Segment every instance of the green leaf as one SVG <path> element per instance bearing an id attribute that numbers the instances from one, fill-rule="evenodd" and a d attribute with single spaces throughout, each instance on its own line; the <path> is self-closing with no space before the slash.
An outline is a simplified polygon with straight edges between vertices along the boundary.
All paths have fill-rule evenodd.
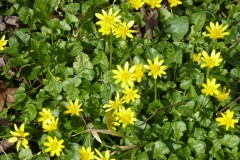
<path id="1" fill-rule="evenodd" d="M 165 154 L 169 154 L 170 151 L 166 144 L 160 141 L 156 141 L 154 144 L 153 157 L 154 158 L 160 158 L 160 156 Z"/>
<path id="2" fill-rule="evenodd" d="M 198 140 L 193 139 L 195 138 L 190 138 L 188 141 L 190 148 L 193 148 L 191 149 L 195 150 L 197 156 L 198 155 L 205 153 L 206 147 L 206 143 L 204 141 Z"/>
<path id="3" fill-rule="evenodd" d="M 28 80 L 33 80 L 37 78 L 38 78 L 39 74 L 42 69 L 42 67 L 40 66 L 35 66 L 32 71 L 27 77 Z"/>
<path id="4" fill-rule="evenodd" d="M 49 93 L 55 97 L 57 97 L 62 90 L 62 86 L 61 82 L 58 82 L 54 79 L 48 80 L 44 79 L 46 80 L 43 80 L 43 84 L 45 84 L 45 85 L 44 89 L 49 92 Z"/>
<path id="5" fill-rule="evenodd" d="M 183 135 L 183 132 L 186 131 L 186 124 L 182 121 L 174 121 L 176 122 L 172 122 L 171 125 L 171 126 L 174 131 L 174 136 L 176 139 L 180 139 Z"/>
<path id="6" fill-rule="evenodd" d="M 202 11 L 203 12 L 198 12 L 191 15 L 190 18 L 190 23 L 194 24 L 194 30 L 197 31 L 201 31 L 205 23 L 206 19 L 206 13 Z"/>
<path id="7" fill-rule="evenodd" d="M 32 159 L 33 154 L 32 153 L 31 149 L 27 149 L 23 148 L 21 150 L 20 148 L 19 157 L 19 158 L 23 160 L 24 159 Z"/>
<path id="8" fill-rule="evenodd" d="M 169 160 L 178 160 L 178 158 L 175 154 L 171 153 L 168 159 Z"/>
<path id="9" fill-rule="evenodd" d="M 224 135 L 224 136 L 221 140 L 221 141 L 223 145 L 228 147 L 233 148 L 238 146 L 240 142 L 240 138 L 236 135 L 233 135 L 228 134 Z"/>
<path id="10" fill-rule="evenodd" d="M 137 155 L 137 160 L 149 160 L 148 153 L 147 152 L 143 152 Z"/>
<path id="11" fill-rule="evenodd" d="M 63 6 L 62 9 L 67 12 L 74 13 L 78 12 L 80 9 L 80 4 L 78 3 L 70 3 L 68 4 Z"/>
<path id="12" fill-rule="evenodd" d="M 80 73 L 85 71 L 83 70 L 92 70 L 93 68 L 92 62 L 91 62 L 89 57 L 88 55 L 84 53 L 80 53 L 75 59 L 75 62 L 73 63 L 73 67 L 75 71 L 75 73 Z"/>
<path id="13" fill-rule="evenodd" d="M 239 80 L 240 78 L 240 67 L 235 67 L 237 68 L 233 68 L 230 73 L 230 74 L 233 79 Z"/>
<path id="14" fill-rule="evenodd" d="M 170 18 L 167 20 L 165 28 L 165 32 L 171 34 L 173 38 L 174 41 L 177 42 L 182 40 L 184 36 L 188 31 L 189 27 L 189 20 L 187 16 L 179 16 L 181 17 L 176 17 Z"/>
<path id="15" fill-rule="evenodd" d="M 95 50 L 94 53 L 98 54 L 93 58 L 92 62 L 94 66 L 95 65 L 100 64 L 100 66 L 102 70 L 103 71 L 105 71 L 103 72 L 107 71 L 109 65 L 108 58 L 109 57 L 107 57 L 105 52 L 101 50 L 99 51 L 100 50 Z"/>
<path id="16" fill-rule="evenodd" d="M 60 157 L 61 160 L 68 160 L 66 159 L 71 160 L 79 159 L 79 150 L 78 152 L 79 148 L 79 145 L 76 143 L 71 143 L 68 147 L 67 145 L 67 149 L 66 152 L 62 152 L 62 153 Z"/>
<path id="17" fill-rule="evenodd" d="M 80 78 L 76 77 L 72 78 L 69 78 L 64 81 L 63 80 L 62 87 L 63 85 L 63 90 L 67 93 L 68 97 L 72 98 L 70 99 L 75 98 L 73 99 L 77 98 L 80 92 L 78 88 L 78 87 L 82 82 L 82 80 Z"/>
<path id="18" fill-rule="evenodd" d="M 78 23 L 79 21 L 79 20 L 75 15 L 68 12 L 66 12 L 65 17 L 66 22 L 70 24 L 71 23 Z"/>
<path id="19" fill-rule="evenodd" d="M 60 21 L 61 28 L 66 31 L 70 31 L 71 30 L 71 26 L 67 23 L 65 19 L 62 21 Z"/>
<path id="20" fill-rule="evenodd" d="M 169 66 L 167 67 L 172 67 L 176 68 L 177 66 L 181 66 L 182 64 L 182 57 L 183 59 L 182 51 L 179 47 L 175 46 L 170 48 L 169 48 L 162 54 L 164 54 L 164 58 L 166 62 L 165 63 Z"/>
<path id="21" fill-rule="evenodd" d="M 30 121 L 34 120 L 37 115 L 37 111 L 34 105 L 32 104 L 26 104 L 26 106 L 24 106 L 28 109 L 24 112 L 28 112 L 27 113 L 29 120 Z"/>
<path id="22" fill-rule="evenodd" d="M 35 12 L 31 9 L 25 6 L 24 6 L 20 8 L 18 12 L 19 18 L 20 19 L 22 23 L 27 24 L 28 24 L 29 21 L 32 17 L 34 13 Z"/>
<path id="23" fill-rule="evenodd" d="M 13 35 L 18 36 L 16 37 L 20 39 L 23 44 L 24 42 L 24 46 L 25 44 L 27 47 L 30 39 L 30 34 L 26 32 L 30 32 L 29 31 L 28 29 L 19 29 L 13 33 L 15 34 Z"/>
<path id="24" fill-rule="evenodd" d="M 191 152 L 188 146 L 185 147 L 180 149 L 176 151 L 176 155 L 180 158 L 186 158 L 186 157 L 190 158 Z"/>
<path id="25" fill-rule="evenodd" d="M 192 83 L 192 79 L 188 79 L 190 80 L 183 80 L 180 84 L 180 88 L 184 90 L 186 90 L 190 87 Z"/>
<path id="26" fill-rule="evenodd" d="M 12 152 L 11 153 L 1 154 L 0 157 L 1 160 L 19 160 L 19 159 L 16 153 Z"/>

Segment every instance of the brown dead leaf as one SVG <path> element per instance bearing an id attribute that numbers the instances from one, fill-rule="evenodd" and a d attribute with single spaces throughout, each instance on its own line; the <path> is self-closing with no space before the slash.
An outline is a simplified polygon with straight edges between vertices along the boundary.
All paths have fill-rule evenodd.
<path id="1" fill-rule="evenodd" d="M 3 139 L 5 140 L 1 140 L 0 143 L 0 154 L 4 152 L 5 154 L 5 150 L 14 145 L 13 143 L 9 143 L 8 139 Z"/>
<path id="2" fill-rule="evenodd" d="M 94 127 L 92 123 L 88 123 L 87 126 L 90 130 L 91 133 L 96 140 L 100 143 L 102 143 L 102 141 L 98 134 L 94 129 Z"/>
<path id="3" fill-rule="evenodd" d="M 147 38 L 151 40 L 152 38 L 153 40 L 153 31 L 154 27 L 157 27 L 158 25 L 158 17 L 159 17 L 158 13 L 156 9 L 152 9 L 148 12 L 143 9 L 145 8 L 142 8 L 140 9 L 143 15 L 145 24 L 145 29 L 147 34 Z"/>
<path id="4" fill-rule="evenodd" d="M 6 83 L 4 81 L 0 80 L 0 111 L 2 111 L 4 109 L 5 105 L 7 102 L 10 103 L 14 103 L 15 101 L 15 99 L 13 95 L 14 95 L 17 89 L 18 88 L 7 88 Z"/>

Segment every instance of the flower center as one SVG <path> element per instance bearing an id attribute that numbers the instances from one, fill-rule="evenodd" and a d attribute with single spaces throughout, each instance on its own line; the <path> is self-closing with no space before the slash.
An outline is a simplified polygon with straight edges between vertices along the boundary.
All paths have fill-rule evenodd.
<path id="1" fill-rule="evenodd" d="M 212 86 L 208 86 L 207 90 L 208 92 L 208 94 L 209 92 L 211 96 L 214 92 L 214 87 Z"/>
<path id="2" fill-rule="evenodd" d="M 219 29 L 217 28 L 213 30 L 213 35 L 216 37 L 222 37 L 222 31 Z"/>
<path id="3" fill-rule="evenodd" d="M 51 145 L 51 149 L 53 150 L 57 150 L 58 148 L 58 143 L 56 142 L 52 142 Z"/>
<path id="4" fill-rule="evenodd" d="M 122 115 L 123 122 L 129 122 L 131 119 L 132 118 L 130 114 L 129 113 L 125 113 L 123 117 Z"/>
<path id="5" fill-rule="evenodd" d="M 211 58 L 210 58 L 207 63 L 208 63 L 209 68 L 213 68 L 215 63 L 215 60 Z"/>
<path id="6" fill-rule="evenodd" d="M 131 73 L 127 71 L 124 71 L 121 76 L 121 79 L 124 81 L 128 81 L 131 77 Z"/>
<path id="7" fill-rule="evenodd" d="M 110 26 L 114 24 L 114 17 L 112 15 L 108 15 L 104 17 L 104 21 L 105 23 L 104 24 L 106 24 L 107 26 Z M 108 24 L 108 25 L 107 24 Z"/>
<path id="8" fill-rule="evenodd" d="M 135 97 L 134 96 L 135 94 L 133 90 L 129 90 L 127 94 L 127 97 L 131 99 Z"/>
<path id="9" fill-rule="evenodd" d="M 159 71 L 160 67 L 157 65 L 153 65 L 152 67 L 152 71 L 153 73 L 157 73 Z"/>

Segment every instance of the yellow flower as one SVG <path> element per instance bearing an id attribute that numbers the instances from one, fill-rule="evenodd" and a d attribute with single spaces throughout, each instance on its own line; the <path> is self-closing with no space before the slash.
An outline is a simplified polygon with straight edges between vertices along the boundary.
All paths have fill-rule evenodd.
<path id="1" fill-rule="evenodd" d="M 106 116 L 106 124 L 108 129 L 111 130 L 116 131 L 116 127 L 114 126 L 119 126 L 121 125 L 117 122 L 119 119 L 120 118 L 116 117 L 114 112 L 108 112 Z"/>
<path id="2" fill-rule="evenodd" d="M 211 53 L 211 56 L 209 57 L 208 53 L 204 51 L 202 53 L 203 57 L 201 58 L 203 62 L 204 63 L 200 66 L 203 67 L 207 67 L 211 69 L 212 68 L 216 66 L 217 66 L 221 65 L 218 63 L 222 62 L 222 60 L 224 59 L 220 58 L 220 53 L 219 51 L 216 55 L 216 51 L 214 49 Z"/>
<path id="3" fill-rule="evenodd" d="M 163 1 L 161 0 L 145 0 L 145 2 L 149 5 L 151 5 L 149 6 L 153 9 L 156 8 L 160 8 L 161 6 L 161 4 L 159 4 Z"/>
<path id="4" fill-rule="evenodd" d="M 80 108 L 82 104 L 83 103 L 78 104 L 78 101 L 80 100 L 76 99 L 74 103 L 74 105 L 72 101 L 73 100 L 69 100 L 69 104 L 71 105 L 65 107 L 69 110 L 65 111 L 64 110 L 64 114 L 71 114 L 71 116 L 76 115 L 77 116 L 81 115 L 79 114 L 82 110 L 83 112 L 83 109 L 80 109 Z"/>
<path id="5" fill-rule="evenodd" d="M 105 155 L 103 156 L 96 148 L 95 150 L 99 157 L 95 156 L 94 156 L 96 160 L 116 160 L 114 159 L 110 159 L 110 154 L 109 150 L 105 151 Z"/>
<path id="6" fill-rule="evenodd" d="M 228 25 L 224 26 L 222 25 L 224 24 L 219 25 L 219 22 L 216 22 L 215 26 L 213 22 L 210 22 L 210 28 L 208 25 L 206 28 L 209 32 L 209 34 L 205 34 L 205 36 L 207 36 L 213 39 L 217 39 L 224 38 L 225 35 L 229 35 L 231 33 L 227 32 L 223 32 L 228 28 Z"/>
<path id="7" fill-rule="evenodd" d="M 126 103 L 129 103 L 130 101 L 135 102 L 136 97 L 137 98 L 140 98 L 140 95 L 136 93 L 138 92 L 137 88 L 135 91 L 133 87 L 129 88 L 130 87 L 125 87 L 125 90 L 121 91 L 126 95 L 123 97 Z"/>
<path id="8" fill-rule="evenodd" d="M 86 149 L 83 145 L 80 150 L 79 148 L 79 153 L 80 153 L 79 157 L 80 155 L 80 160 L 89 160 L 94 159 L 94 152 L 91 151 L 91 147 L 89 147 Z"/>
<path id="9" fill-rule="evenodd" d="M 52 138 L 51 136 L 47 136 L 47 138 L 48 142 L 44 142 L 43 145 L 47 147 L 49 147 L 45 149 L 44 152 L 50 152 L 50 155 L 51 157 L 55 155 L 55 153 L 58 157 L 60 156 L 60 152 L 61 152 L 63 148 L 66 148 L 64 147 L 66 146 L 62 145 L 64 141 L 63 139 L 62 141 L 62 139 L 58 141 L 56 137 Z"/>
<path id="10" fill-rule="evenodd" d="M 51 120 L 47 121 L 43 121 L 42 126 L 42 127 L 44 130 L 42 131 L 46 132 L 50 132 L 56 130 L 57 130 L 58 120 L 60 119 L 56 118 L 56 121 L 53 117 Z"/>
<path id="11" fill-rule="evenodd" d="M 121 22 L 116 25 L 113 29 L 113 33 L 116 37 L 117 38 L 122 37 L 123 40 L 126 40 L 126 37 L 133 38 L 133 37 L 132 33 L 136 33 L 136 31 L 134 30 L 129 29 L 133 26 L 134 22 L 133 20 L 127 23 L 125 22 Z"/>
<path id="12" fill-rule="evenodd" d="M 227 100 L 229 96 L 230 90 L 229 88 L 227 92 L 226 89 L 226 87 L 223 87 L 223 89 L 218 91 L 220 92 L 214 96 L 219 100 L 217 101 L 223 102 Z"/>
<path id="13" fill-rule="evenodd" d="M 134 118 L 135 114 L 134 113 L 131 109 L 132 108 L 127 108 L 129 109 L 125 110 L 125 107 L 121 107 L 119 110 L 118 114 L 117 112 L 117 117 L 119 118 L 119 122 L 122 123 L 122 127 L 125 128 L 128 124 L 132 124 L 133 125 L 136 120 L 136 118 Z"/>
<path id="14" fill-rule="evenodd" d="M 5 40 L 5 35 L 3 35 L 0 41 L 0 51 L 3 51 L 4 50 L 4 46 L 7 44 L 7 40 Z"/>
<path id="15" fill-rule="evenodd" d="M 14 125 L 15 133 L 14 131 L 10 131 L 10 133 L 14 136 L 8 140 L 11 143 L 17 142 L 17 146 L 16 147 L 17 151 L 19 151 L 19 148 L 21 144 L 26 148 L 29 148 L 28 143 L 28 142 L 25 137 L 29 135 L 29 133 L 25 132 L 24 134 L 24 124 L 21 124 L 20 128 L 18 129 L 17 125 L 15 123 Z"/>
<path id="16" fill-rule="evenodd" d="M 144 65 L 144 69 L 145 68 L 149 70 L 151 71 L 147 74 L 150 76 L 152 75 L 154 79 L 157 79 L 158 75 L 161 79 L 162 75 L 164 75 L 167 73 L 163 70 L 166 70 L 168 67 L 164 65 L 162 65 L 164 61 L 165 60 L 162 60 L 158 61 L 158 57 L 157 56 L 154 60 L 154 63 L 151 63 L 153 62 L 149 59 L 147 59 L 149 65 Z"/>
<path id="17" fill-rule="evenodd" d="M 54 118 L 50 109 L 42 108 L 42 111 L 38 113 L 43 117 L 38 118 L 38 122 L 48 121 L 52 119 L 53 118 Z"/>
<path id="18" fill-rule="evenodd" d="M 230 129 L 228 128 L 231 127 L 229 128 L 234 128 L 234 123 L 238 123 L 238 119 L 233 119 L 234 112 L 229 110 L 229 108 L 226 112 L 226 114 L 222 113 L 221 112 L 222 117 L 218 118 L 216 118 L 216 121 L 220 123 L 219 125 L 226 125 L 226 130 Z"/>
<path id="19" fill-rule="evenodd" d="M 136 81 L 139 83 L 141 82 L 143 77 L 145 76 L 144 71 L 144 69 L 142 64 L 135 64 L 135 70 L 133 75 Z"/>
<path id="20" fill-rule="evenodd" d="M 106 11 L 102 10 L 102 14 L 96 13 L 95 16 L 99 19 L 100 19 L 96 24 L 101 26 L 101 28 L 97 31 L 102 32 L 102 35 L 107 35 L 111 33 L 113 28 L 116 24 L 116 23 L 120 22 L 120 20 L 121 16 L 117 16 L 117 15 L 120 11 L 121 10 L 117 10 L 117 11 L 113 13 L 112 8 L 110 8 L 108 14 Z"/>
<path id="21" fill-rule="evenodd" d="M 168 0 L 169 4 L 170 2 L 170 7 L 174 7 L 180 4 L 181 4 L 183 3 L 179 0 Z"/>
<path id="22" fill-rule="evenodd" d="M 123 106 L 123 102 L 124 104 L 122 97 L 120 100 L 120 96 L 118 92 L 115 97 L 115 101 L 110 100 L 109 103 L 104 105 L 103 108 L 109 108 L 104 111 L 106 112 L 110 112 L 108 111 L 114 110 L 114 112 L 118 111 L 118 108 Z"/>
<path id="23" fill-rule="evenodd" d="M 202 53 L 197 53 L 199 54 L 194 54 L 193 56 L 193 60 L 194 62 L 198 62 L 199 63 L 200 62 Z"/>
<path id="24" fill-rule="evenodd" d="M 144 5 L 145 1 L 144 3 L 143 0 L 128 0 L 132 7 L 136 9 L 136 10 L 140 10 L 138 9 L 140 8 Z"/>
<path id="25" fill-rule="evenodd" d="M 113 73 L 116 74 L 113 78 L 117 79 L 116 80 L 115 83 L 123 82 L 121 84 L 122 89 L 123 88 L 124 88 L 128 85 L 132 87 L 134 86 L 134 79 L 133 74 L 135 70 L 135 66 L 132 66 L 129 70 L 129 64 L 127 61 L 124 66 L 124 69 L 121 68 L 121 66 L 117 65 L 117 69 L 119 70 L 112 70 Z"/>
<path id="26" fill-rule="evenodd" d="M 220 92 L 216 89 L 221 86 L 219 85 L 221 84 L 216 84 L 216 80 L 214 77 L 211 81 L 208 77 L 207 79 L 207 84 L 204 84 L 203 82 L 202 86 L 204 87 L 201 91 L 201 92 L 206 94 L 207 96 L 209 95 L 213 96 L 215 93 L 216 95 Z"/>

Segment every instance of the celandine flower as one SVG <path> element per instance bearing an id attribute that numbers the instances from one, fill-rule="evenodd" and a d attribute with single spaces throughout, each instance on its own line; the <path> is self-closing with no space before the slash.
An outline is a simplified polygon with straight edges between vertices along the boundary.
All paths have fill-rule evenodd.
<path id="1" fill-rule="evenodd" d="M 3 35 L 0 41 L 0 51 L 3 51 L 4 50 L 4 46 L 7 44 L 7 40 L 5 40 L 5 35 Z"/>
<path id="2" fill-rule="evenodd" d="M 120 11 L 121 10 L 117 10 L 117 11 L 113 13 L 112 8 L 110 8 L 108 14 L 106 11 L 102 10 L 102 14 L 96 13 L 95 16 L 99 19 L 100 19 L 96 24 L 101 26 L 101 27 L 98 31 L 102 33 L 102 35 L 107 35 L 111 33 L 112 33 L 112 29 L 116 24 L 116 23 L 120 22 L 120 20 L 121 16 L 117 16 Z"/>
<path id="3" fill-rule="evenodd" d="M 152 9 L 156 8 L 160 8 L 161 6 L 161 4 L 159 4 L 163 1 L 161 0 L 143 0 L 148 4 L 148 6 L 149 4 Z"/>
<path id="4" fill-rule="evenodd" d="M 145 68 L 149 70 L 151 71 L 147 74 L 150 76 L 152 75 L 154 79 L 157 79 L 158 75 L 161 79 L 162 75 L 164 75 L 167 73 L 163 70 L 166 70 L 168 67 L 164 65 L 162 65 L 164 62 L 164 60 L 162 60 L 158 61 L 158 57 L 157 56 L 154 60 L 154 63 L 151 63 L 153 62 L 149 59 L 147 59 L 147 60 L 149 64 L 150 65 L 144 65 L 144 69 Z"/>
<path id="5" fill-rule="evenodd" d="M 49 121 L 44 121 L 43 120 L 42 127 L 44 130 L 42 131 L 46 132 L 50 132 L 58 129 L 57 128 L 59 118 L 55 118 L 57 119 L 53 118 Z"/>
<path id="6" fill-rule="evenodd" d="M 210 22 L 210 27 L 208 26 L 205 28 L 210 32 L 204 36 L 207 36 L 213 39 L 217 39 L 224 38 L 225 35 L 229 35 L 231 33 L 227 32 L 223 32 L 228 28 L 228 25 L 224 26 L 222 25 L 224 24 L 219 25 L 219 22 L 216 22 L 215 26 L 213 22 Z"/>
<path id="7" fill-rule="evenodd" d="M 115 100 L 114 101 L 110 100 L 109 103 L 104 105 L 103 108 L 108 108 L 104 111 L 106 112 L 110 112 L 108 111 L 114 110 L 114 112 L 118 111 L 119 107 L 123 107 L 123 104 L 124 102 L 122 98 L 121 99 L 119 93 L 117 93 L 115 97 Z"/>
<path id="8" fill-rule="evenodd" d="M 125 94 L 124 99 L 126 103 L 129 103 L 130 101 L 135 102 L 136 97 L 137 98 L 140 98 L 140 95 L 136 93 L 138 92 L 137 88 L 135 91 L 133 87 L 129 88 L 130 87 L 125 87 L 125 88 L 122 92 Z"/>
<path id="9" fill-rule="evenodd" d="M 209 95 L 213 96 L 215 93 L 216 95 L 220 92 L 216 89 L 221 86 L 219 85 L 221 84 L 216 84 L 216 80 L 214 77 L 211 81 L 208 77 L 207 79 L 207 84 L 204 84 L 203 82 L 202 86 L 204 87 L 201 91 L 201 92 L 206 94 L 207 96 Z"/>
<path id="10" fill-rule="evenodd" d="M 219 51 L 216 55 L 216 51 L 214 49 L 211 53 L 211 56 L 209 57 L 208 53 L 204 51 L 202 53 L 203 57 L 201 58 L 203 62 L 204 63 L 200 66 L 203 67 L 207 67 L 211 69 L 212 68 L 216 66 L 219 66 L 223 59 L 221 58 L 220 57 L 220 53 Z"/>
<path id="11" fill-rule="evenodd" d="M 220 123 L 219 125 L 226 125 L 226 130 L 230 129 L 228 128 L 232 128 L 236 127 L 234 125 L 234 123 L 238 123 L 238 119 L 233 119 L 234 112 L 229 110 L 229 108 L 226 112 L 226 114 L 222 113 L 221 112 L 222 117 L 218 118 L 216 118 L 216 121 Z"/>
<path id="12" fill-rule="evenodd" d="M 117 122 L 119 119 L 120 118 L 116 117 L 114 112 L 108 112 L 106 116 L 106 124 L 108 129 L 111 130 L 116 131 L 116 127 L 114 126 L 119 126 L 121 125 Z"/>
<path id="13" fill-rule="evenodd" d="M 230 90 L 229 88 L 226 92 L 226 87 L 223 87 L 222 91 L 220 88 L 219 92 L 214 96 L 219 100 L 217 101 L 223 102 L 227 100 L 229 96 Z"/>
<path id="14" fill-rule="evenodd" d="M 133 125 L 136 120 L 136 118 L 134 118 L 135 114 L 134 113 L 130 108 L 126 109 L 124 108 L 126 107 L 122 107 L 119 109 L 119 113 L 118 111 L 117 115 L 119 119 L 119 122 L 122 123 L 122 127 L 125 128 L 128 124 L 132 124 Z"/>
<path id="15" fill-rule="evenodd" d="M 132 87 L 134 86 L 134 79 L 133 74 L 135 70 L 135 66 L 132 66 L 129 70 L 129 64 L 127 61 L 124 66 L 124 69 L 122 69 L 122 67 L 118 65 L 117 64 L 117 69 L 119 70 L 112 70 L 112 72 L 116 75 L 112 77 L 116 79 L 115 83 L 117 83 L 121 82 L 121 87 L 124 88 L 128 85 Z"/>
<path id="16" fill-rule="evenodd" d="M 131 5 L 134 9 L 139 10 L 139 8 L 140 8 L 144 5 L 145 1 L 144 3 L 143 0 L 128 0 Z"/>
<path id="17" fill-rule="evenodd" d="M 29 148 L 28 143 L 28 142 L 25 137 L 26 137 L 30 134 L 26 132 L 24 134 L 24 124 L 21 124 L 20 128 L 18 129 L 17 125 L 15 123 L 14 125 L 15 133 L 14 131 L 10 131 L 10 133 L 14 136 L 11 138 L 7 140 L 11 143 L 17 142 L 17 146 L 16 147 L 17 151 L 19 151 L 19 148 L 21 144 L 26 148 Z"/>
<path id="18" fill-rule="evenodd" d="M 170 7 L 174 7 L 183 3 L 179 0 L 168 0 L 168 1 L 170 5 Z"/>
<path id="19" fill-rule="evenodd" d="M 82 110 L 83 112 L 83 109 L 80 109 L 80 108 L 82 104 L 83 103 L 78 104 L 78 101 L 80 100 L 76 99 L 74 103 L 74 105 L 72 101 L 73 100 L 69 100 L 69 104 L 71 105 L 65 107 L 69 110 L 65 111 L 64 110 L 64 114 L 71 114 L 71 116 L 76 115 L 77 116 L 81 115 L 79 114 Z"/>
<path id="20" fill-rule="evenodd" d="M 51 136 L 47 136 L 47 138 L 48 142 L 44 142 L 43 145 L 47 147 L 49 147 L 45 149 L 44 152 L 50 152 L 50 156 L 52 157 L 56 154 L 59 158 L 60 155 L 60 152 L 62 152 L 62 149 L 66 147 L 63 145 L 62 144 L 64 143 L 64 139 L 63 141 L 62 139 L 58 141 L 56 137 L 52 138 Z"/>
<path id="21" fill-rule="evenodd" d="M 38 115 L 42 115 L 40 116 L 42 117 L 38 118 L 38 122 L 50 121 L 53 117 L 54 118 L 50 109 L 42 108 L 42 111 L 38 113 L 40 114 Z"/>
<path id="22" fill-rule="evenodd" d="M 135 68 L 134 75 L 133 75 L 136 81 L 139 83 L 141 82 L 143 77 L 145 76 L 144 71 L 143 65 L 141 64 L 135 64 Z"/>
<path id="23" fill-rule="evenodd" d="M 110 154 L 109 150 L 105 151 L 105 155 L 103 156 L 96 148 L 95 150 L 99 157 L 95 156 L 94 156 L 96 160 L 116 160 L 114 159 L 110 159 Z"/>
<path id="24" fill-rule="evenodd" d="M 192 58 L 194 62 L 200 63 L 198 62 L 200 62 L 202 53 L 197 53 L 199 54 L 194 54 Z"/>
<path id="25" fill-rule="evenodd" d="M 125 22 L 121 22 L 116 25 L 113 29 L 113 33 L 116 37 L 117 38 L 122 37 L 123 40 L 126 40 L 126 37 L 133 38 L 133 37 L 132 33 L 136 33 L 136 31 L 134 30 L 129 29 L 133 26 L 134 22 L 133 20 L 127 23 Z"/>
<path id="26" fill-rule="evenodd" d="M 79 148 L 79 154 L 80 160 L 89 160 L 94 159 L 94 152 L 91 151 L 91 147 L 89 147 L 86 149 L 83 145 L 80 150 Z"/>

